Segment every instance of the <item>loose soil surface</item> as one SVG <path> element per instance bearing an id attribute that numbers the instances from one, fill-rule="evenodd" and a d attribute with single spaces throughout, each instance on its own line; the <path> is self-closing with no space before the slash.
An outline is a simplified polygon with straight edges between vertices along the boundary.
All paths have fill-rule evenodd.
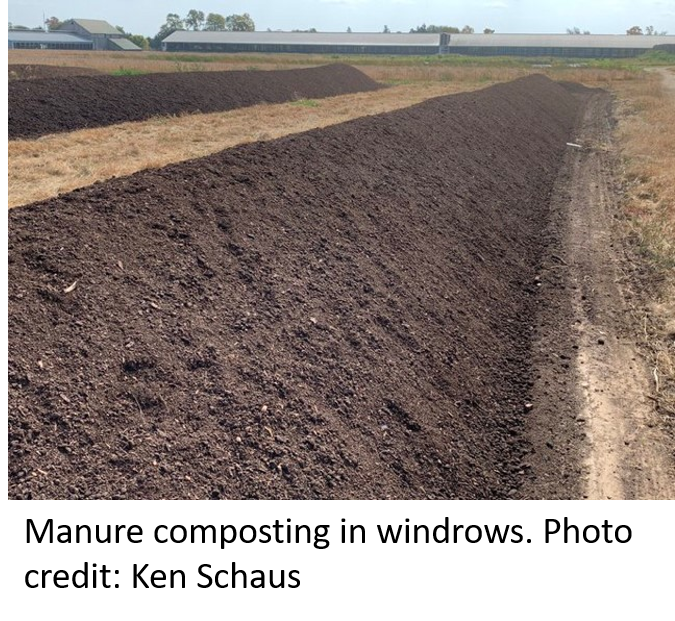
<path id="1" fill-rule="evenodd" d="M 299 101 L 276 104 L 264 104 L 217 113 L 188 115 L 180 117 L 157 117 L 147 120 L 44 136 L 32 140 L 24 139 L 10 141 L 8 145 L 8 205 L 14 207 L 46 199 L 101 181 L 208 155 L 245 143 L 273 139 L 366 116 L 401 109 L 435 97 L 485 88 L 485 84 L 441 82 L 435 83 L 398 85 L 378 90 L 313 100 L 311 105 Z"/>
<path id="2" fill-rule="evenodd" d="M 9 494 L 18 498 L 501 498 L 519 496 L 541 452 L 530 432 L 537 376 L 533 347 L 543 311 L 538 276 L 556 236 L 549 201 L 584 99 L 543 77 L 535 76 L 476 92 L 440 98 L 403 110 L 268 142 L 242 146 L 205 158 L 104 183 L 9 212 Z M 568 390 L 552 385 L 548 397 L 567 403 Z M 563 341 L 570 328 L 555 328 Z"/>
<path id="3" fill-rule="evenodd" d="M 222 111 L 262 103 L 277 103 L 301 99 L 314 99 L 377 89 L 379 85 L 360 71 L 347 65 L 335 64 L 315 68 L 260 72 L 246 71 L 155 74 L 131 76 L 82 76 L 10 81 L 8 85 L 8 135 L 10 139 L 36 137 L 43 135 L 91 127 L 99 127 L 122 122 L 144 120 L 155 116 Z"/>
<path id="4" fill-rule="evenodd" d="M 97 70 L 92 68 L 45 65 L 17 64 L 13 64 L 8 66 L 8 80 L 20 80 L 50 78 L 60 78 L 87 75 L 99 75 L 102 73 Z"/>
<path id="5" fill-rule="evenodd" d="M 626 253 L 631 252 L 616 224 L 621 217 L 618 167 L 619 162 L 612 135 L 612 96 L 604 90 L 575 92 L 586 103 L 572 142 L 580 147 L 570 145 L 551 199 L 551 224 L 556 233 L 541 266 L 542 305 L 556 313 L 543 313 L 539 339 L 534 348 L 538 377 L 533 394 L 536 406 L 531 419 L 530 437 L 539 450 L 532 455 L 533 476 L 521 490 L 524 497 L 612 499 L 648 499 L 675 498 L 675 474 L 672 457 L 672 442 L 658 423 L 649 372 L 637 344 L 636 325 L 629 311 L 633 295 Z"/>

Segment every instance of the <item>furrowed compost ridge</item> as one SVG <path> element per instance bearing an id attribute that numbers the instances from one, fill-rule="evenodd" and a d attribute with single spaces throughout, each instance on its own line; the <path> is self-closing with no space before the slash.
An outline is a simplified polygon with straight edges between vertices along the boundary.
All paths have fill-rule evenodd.
<path id="1" fill-rule="evenodd" d="M 154 116 L 217 112 L 264 103 L 280 103 L 305 98 L 321 98 L 377 89 L 380 85 L 355 68 L 345 64 L 334 64 L 314 68 L 267 71 L 241 71 L 166 73 L 126 76 L 94 75 L 10 81 L 8 85 L 8 139 L 34 138 L 42 135 L 147 119 Z"/>
<path id="2" fill-rule="evenodd" d="M 549 197 L 583 99 L 540 75 L 474 92 L 435 99 L 410 108 L 281 139 L 234 148 L 208 157 L 103 183 L 9 212 L 9 493 L 12 498 L 505 498 L 519 488 L 531 447 L 524 430 L 535 372 L 531 360 L 531 339 L 538 309 L 537 266 L 549 240 Z"/>

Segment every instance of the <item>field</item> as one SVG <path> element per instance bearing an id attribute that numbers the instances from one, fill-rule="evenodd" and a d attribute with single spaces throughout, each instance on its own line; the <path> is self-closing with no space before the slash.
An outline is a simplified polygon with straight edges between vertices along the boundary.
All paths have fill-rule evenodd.
<path id="1" fill-rule="evenodd" d="M 10 211 L 10 494 L 16 497 L 525 498 L 550 497 L 674 497 L 672 456 L 673 376 L 673 184 L 673 101 L 664 57 L 641 63 L 534 64 L 506 59 L 484 62 L 364 58 L 356 66 L 388 88 L 324 98 L 310 97 L 219 112 L 155 118 L 9 142 L 10 207 L 50 199 Z M 318 65 L 326 58 L 125 55 L 123 67 L 115 54 L 65 53 L 50 57 L 10 52 L 10 63 L 81 67 L 121 74 L 248 69 L 275 69 Z"/>

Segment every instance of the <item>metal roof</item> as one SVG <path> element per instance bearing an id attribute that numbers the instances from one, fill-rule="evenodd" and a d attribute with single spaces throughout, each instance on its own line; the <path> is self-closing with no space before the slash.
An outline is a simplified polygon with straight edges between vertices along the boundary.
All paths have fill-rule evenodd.
<path id="1" fill-rule="evenodd" d="M 107 40 L 113 45 L 125 51 L 137 51 L 141 50 L 141 48 L 128 39 L 122 38 L 111 38 Z"/>
<path id="2" fill-rule="evenodd" d="M 121 33 L 119 30 L 104 20 L 80 19 L 69 19 L 59 28 L 63 28 L 74 23 L 78 25 L 91 34 L 112 35 L 120 35 Z"/>
<path id="3" fill-rule="evenodd" d="M 223 44 L 318 45 L 363 46 L 440 46 L 440 34 L 357 33 L 321 33 L 272 32 L 189 31 L 176 31 L 163 40 L 168 43 Z M 536 34 L 450 34 L 449 47 L 531 47 L 554 48 L 611 48 L 650 49 L 656 45 L 675 44 L 675 36 L 669 34 L 665 36 Z"/>
<path id="4" fill-rule="evenodd" d="M 675 43 L 675 36 L 671 35 L 662 36 L 636 35 L 579 35 L 555 34 L 451 34 L 449 43 L 449 47 L 522 47 L 563 48 L 614 48 L 651 49 L 654 45 L 671 44 Z"/>
<path id="5" fill-rule="evenodd" d="M 33 43 L 56 44 L 92 44 L 90 40 L 68 33 L 37 31 L 9 31 L 8 37 L 9 42 L 24 42 Z"/>
<path id="6" fill-rule="evenodd" d="M 296 45 L 389 46 L 438 46 L 440 39 L 439 34 L 360 33 L 322 33 L 270 32 L 191 31 L 176 31 L 162 41 L 168 43 L 207 43 L 260 44 L 281 45 L 285 44 Z"/>

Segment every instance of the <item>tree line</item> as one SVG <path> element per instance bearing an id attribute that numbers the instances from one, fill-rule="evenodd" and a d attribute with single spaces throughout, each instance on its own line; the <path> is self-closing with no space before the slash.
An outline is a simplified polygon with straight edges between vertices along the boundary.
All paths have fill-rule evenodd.
<path id="1" fill-rule="evenodd" d="M 626 35 L 633 35 L 664 36 L 668 34 L 667 31 L 657 31 L 654 26 L 647 26 L 643 29 L 639 26 L 634 26 L 626 30 Z M 585 30 L 582 31 L 579 27 L 567 28 L 567 34 L 576 35 L 591 35 L 591 31 Z"/>
<path id="2" fill-rule="evenodd" d="M 150 41 L 152 47 L 159 48 L 162 40 L 174 32 L 181 30 L 204 31 L 255 31 L 255 22 L 248 13 L 225 16 L 217 13 L 211 13 L 205 14 L 202 10 L 190 9 L 184 18 L 175 13 L 170 13 L 166 16 L 166 20 L 157 33 Z"/>
<path id="3" fill-rule="evenodd" d="M 474 34 L 475 30 L 472 26 L 466 25 L 461 29 L 453 26 L 437 25 L 430 24 L 430 25 L 423 24 L 415 28 L 410 28 L 409 33 L 421 33 L 436 34 L 440 33 L 461 34 Z M 494 34 L 496 30 L 489 28 L 484 28 L 483 34 Z M 385 26 L 385 32 L 389 32 L 387 26 Z"/>

